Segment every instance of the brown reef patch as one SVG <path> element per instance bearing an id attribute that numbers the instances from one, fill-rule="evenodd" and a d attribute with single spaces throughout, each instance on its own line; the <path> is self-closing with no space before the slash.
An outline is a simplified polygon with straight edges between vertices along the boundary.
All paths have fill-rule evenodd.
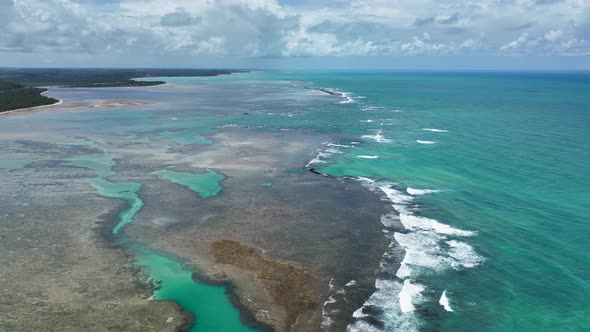
<path id="1" fill-rule="evenodd" d="M 310 286 L 314 278 L 303 269 L 292 264 L 273 261 L 265 258 L 254 249 L 246 246 L 236 241 L 226 240 L 220 240 L 212 243 L 210 247 L 211 252 L 214 256 L 217 263 L 233 265 L 242 269 L 251 271 L 256 274 L 257 278 L 261 280 L 271 295 L 275 303 L 283 308 L 286 312 L 285 329 L 290 330 L 291 325 L 295 324 L 299 316 L 306 311 L 316 308 L 318 304 L 310 293 Z"/>

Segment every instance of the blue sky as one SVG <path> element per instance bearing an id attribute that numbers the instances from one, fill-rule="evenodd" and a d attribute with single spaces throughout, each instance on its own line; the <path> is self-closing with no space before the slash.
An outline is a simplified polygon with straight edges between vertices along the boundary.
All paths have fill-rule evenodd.
<path id="1" fill-rule="evenodd" d="M 354 0 L 99 0 L 0 0 L 0 66 L 83 67 L 225 67 L 289 69 L 534 69 L 558 70 L 590 69 L 590 0 Z"/>

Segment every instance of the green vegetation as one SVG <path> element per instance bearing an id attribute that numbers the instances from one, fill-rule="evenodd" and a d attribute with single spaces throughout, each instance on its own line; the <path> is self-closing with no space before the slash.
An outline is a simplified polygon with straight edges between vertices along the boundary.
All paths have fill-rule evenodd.
<path id="1" fill-rule="evenodd" d="M 0 69 L 0 80 L 14 81 L 29 86 L 58 86 L 81 87 L 112 87 L 156 85 L 166 83 L 162 81 L 147 82 L 143 81 L 136 81 L 132 78 L 146 77 L 171 76 L 216 76 L 226 74 L 230 74 L 238 71 L 207 69 L 14 69 Z"/>
<path id="2" fill-rule="evenodd" d="M 0 81 L 0 112 L 12 110 L 53 104 L 58 102 L 59 100 L 52 98 L 41 95 L 48 89 L 30 87 L 24 86 L 20 84 L 11 82 Z"/>
<path id="3" fill-rule="evenodd" d="M 40 86 L 94 87 L 116 87 L 164 85 L 165 81 L 137 81 L 133 78 L 168 76 L 215 76 L 234 73 L 239 71 L 208 69 L 26 69 L 0 68 L 0 112 L 31 107 L 54 104 L 59 100 L 41 95 L 47 89 L 35 87 Z"/>

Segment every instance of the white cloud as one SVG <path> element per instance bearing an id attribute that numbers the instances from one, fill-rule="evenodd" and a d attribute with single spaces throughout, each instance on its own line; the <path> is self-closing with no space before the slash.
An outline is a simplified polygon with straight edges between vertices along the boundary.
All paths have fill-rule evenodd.
<path id="1" fill-rule="evenodd" d="M 500 47 L 500 50 L 512 50 L 519 49 L 526 45 L 530 41 L 529 34 L 528 32 L 523 32 L 518 38 Z"/>
<path id="2" fill-rule="evenodd" d="M 564 33 L 560 30 L 550 30 L 544 35 L 544 39 L 550 42 L 554 42 L 558 40 L 563 34 Z"/>
<path id="3" fill-rule="evenodd" d="M 150 54 L 220 55 L 242 57 L 354 55 L 402 55 L 487 54 L 584 55 L 590 53 L 590 45 L 586 39 L 590 30 L 590 2 L 586 0 L 513 0 L 452 1 L 418 0 L 413 1 L 391 0 L 312 1 L 286 7 L 275 0 L 180 0 L 170 1 L 148 0 L 121 0 L 117 2 L 90 0 L 0 0 L 0 52 L 15 52 L 85 54 L 127 53 Z"/>

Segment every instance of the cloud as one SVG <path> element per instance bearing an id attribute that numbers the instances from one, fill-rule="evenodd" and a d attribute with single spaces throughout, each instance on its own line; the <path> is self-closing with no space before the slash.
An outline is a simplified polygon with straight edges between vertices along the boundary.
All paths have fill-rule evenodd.
<path id="1" fill-rule="evenodd" d="M 476 3 L 465 0 L 438 1 L 434 0 L 403 1 L 399 0 L 357 0 L 343 1 L 209 0 L 205 1 L 183 0 L 166 1 L 152 0 L 0 0 L 0 53 L 13 52 L 27 52 L 35 54 L 79 54 L 108 55 L 115 54 L 184 55 L 188 56 L 205 55 L 241 57 L 342 56 L 385 55 L 512 54 L 583 55 L 590 54 L 590 2 L 583 0 L 483 0 Z"/>
<path id="2" fill-rule="evenodd" d="M 182 7 L 178 7 L 175 12 L 169 13 L 161 17 L 160 23 L 162 26 L 173 27 L 185 26 L 200 23 L 202 19 L 199 17 L 193 17 L 186 9 Z"/>

